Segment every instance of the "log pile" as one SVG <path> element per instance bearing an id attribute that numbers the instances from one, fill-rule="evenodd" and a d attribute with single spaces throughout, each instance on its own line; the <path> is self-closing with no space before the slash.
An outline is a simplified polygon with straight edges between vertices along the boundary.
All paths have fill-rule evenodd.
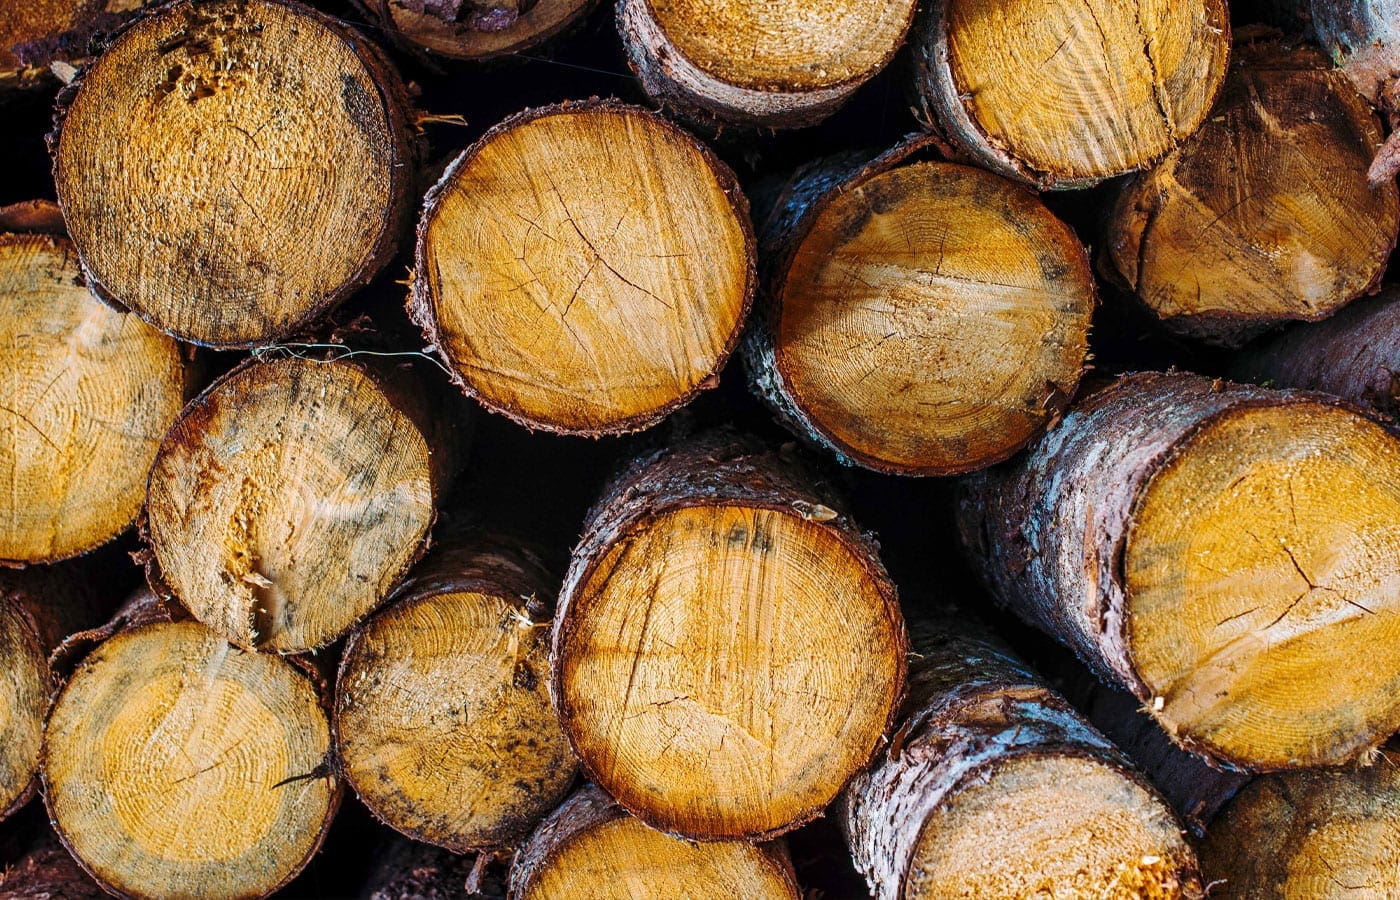
<path id="1" fill-rule="evenodd" d="M 1392 253 L 1400 227 L 1400 11 L 1392 0 L 1236 0 L 891 0 L 162 0 L 47 0 L 0 9 L 0 495 L 0 897 L 797 898 L 1390 896 L 1400 885 L 1400 295 Z"/>

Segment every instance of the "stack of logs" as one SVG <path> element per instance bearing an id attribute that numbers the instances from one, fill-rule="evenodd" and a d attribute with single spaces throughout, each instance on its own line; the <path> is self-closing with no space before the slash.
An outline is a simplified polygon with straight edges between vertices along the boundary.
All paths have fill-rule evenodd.
<path id="1" fill-rule="evenodd" d="M 317 854 L 343 805 L 358 804 L 399 836 L 367 862 L 362 897 L 803 897 L 813 870 L 844 866 L 875 898 L 1391 896 L 1400 886 L 1400 661 L 1400 289 L 1383 285 L 1400 211 L 1400 1 L 1263 0 L 1253 25 L 1218 0 L 625 0 L 595 13 L 589 0 L 365 0 L 356 8 L 282 0 L 48 0 L 0 10 L 0 103 L 53 96 L 53 195 L 0 210 L 0 817 L 24 826 L 0 843 L 0 897 L 265 897 L 286 888 Z M 594 97 L 519 110 L 443 160 L 423 137 L 429 116 L 397 69 L 517 56 L 585 21 L 610 16 L 647 105 Z M 615 468 L 566 550 L 481 501 L 491 440 L 554 448 L 605 436 Z M 816 127 L 876 77 L 908 91 L 912 134 L 873 149 L 848 133 L 840 152 L 775 172 L 755 163 L 780 130 Z M 916 546 L 912 577 L 857 519 L 852 486 L 911 492 L 917 476 L 936 476 L 935 500 L 884 538 Z M 1104 320 L 1120 312 L 1181 366 L 1092 365 Z M 788 845 L 826 816 L 845 839 L 814 866 Z M 951 520 L 975 589 L 936 541 Z M 17 812 L 39 793 L 53 831 Z M 481 76 L 508 98 L 514 69 Z"/>

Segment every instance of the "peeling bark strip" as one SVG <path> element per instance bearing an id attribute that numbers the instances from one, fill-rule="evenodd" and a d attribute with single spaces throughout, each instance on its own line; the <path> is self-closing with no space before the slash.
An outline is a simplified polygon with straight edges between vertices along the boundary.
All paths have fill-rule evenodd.
<path id="1" fill-rule="evenodd" d="M 964 542 L 1000 602 L 1067 645 L 1104 680 L 1127 687 L 1178 744 L 1223 766 L 1259 770 L 1346 762 L 1400 729 L 1400 594 L 1394 590 L 1400 569 L 1400 437 L 1377 420 L 1327 395 L 1239 386 L 1185 374 L 1146 373 L 1125 377 L 1074 406 L 1061 423 L 1013 464 L 967 478 L 959 504 Z"/>
<path id="2" fill-rule="evenodd" d="M 160 448 L 149 480 L 147 529 L 156 564 L 153 583 L 173 594 L 196 618 L 242 648 L 294 653 L 322 647 L 337 639 L 379 605 L 422 552 L 440 498 L 456 468 L 459 440 L 454 421 L 419 380 L 406 370 L 351 360 L 325 361 L 293 358 L 249 361 L 216 382 L 184 410 Z"/>
<path id="3" fill-rule="evenodd" d="M 446 57 L 469 60 L 483 60 L 507 56 L 537 46 L 554 37 L 582 18 L 595 4 L 597 0 L 447 0 L 434 3 L 421 0 L 359 0 L 369 13 L 400 43 Z"/>
<path id="4" fill-rule="evenodd" d="M 37 785 L 43 726 L 56 681 L 49 663 L 49 655 L 67 635 L 95 624 L 96 601 L 87 581 L 69 566 L 11 571 L 0 570 L 0 674 L 4 683 L 0 693 L 0 821 L 13 814 L 31 798 Z"/>
<path id="5" fill-rule="evenodd" d="M 1209 830 L 1201 851 L 1204 876 L 1217 884 L 1210 896 L 1230 900 L 1265 897 L 1393 897 L 1400 893 L 1400 752 L 1383 752 L 1368 765 L 1343 769 L 1302 771 L 1262 776 L 1246 787 Z"/>
<path id="6" fill-rule="evenodd" d="M 396 594 L 396 601 L 349 637 L 340 665 L 335 698 L 336 743 L 346 778 L 375 816 L 408 836 L 459 852 L 513 847 L 563 798 L 578 768 L 547 693 L 553 588 L 538 560 L 516 542 L 476 532 L 454 534 L 435 546 Z"/>
<path id="7" fill-rule="evenodd" d="M 410 312 L 465 393 L 528 428 L 590 436 L 643 430 L 718 381 L 718 374 L 737 341 L 754 292 L 754 242 L 747 203 L 731 171 L 700 142 L 652 112 L 616 102 L 595 100 L 524 111 L 494 127 L 455 160 L 427 197 L 420 222 Z"/>
<path id="8" fill-rule="evenodd" d="M 901 726 L 872 769 L 856 777 L 841 799 L 838 815 L 856 864 L 878 900 L 915 900 L 919 898 L 1061 896 L 1132 898 L 1201 897 L 1201 884 L 1194 855 L 1166 804 L 1113 746 L 1005 648 L 949 617 L 928 616 L 910 621 L 914 654 Z"/>
<path id="9" fill-rule="evenodd" d="M 58 85 L 48 68 L 53 65 L 80 65 L 92 55 L 92 46 L 101 34 L 118 27 L 143 5 L 141 0 L 27 0 L 0 4 L 0 98 L 12 91 Z"/>
<path id="10" fill-rule="evenodd" d="M 833 113 L 857 88 L 881 71 L 902 45 L 916 7 L 914 0 L 775 0 L 759 3 L 741 0 L 617 0 L 617 24 L 630 64 L 649 97 L 702 126 L 715 127 L 730 124 L 744 127 L 793 128 L 814 125 Z"/>
<path id="11" fill-rule="evenodd" d="M 76 254 L 67 238 L 51 234 L 0 234 L 0 373 L 6 392 L 0 399 L 0 481 L 11 487 L 0 496 L 0 566 L 52 562 L 86 553 L 113 539 L 133 524 L 144 501 L 145 479 L 163 434 L 178 414 L 186 396 L 187 374 L 177 342 L 127 314 L 115 311 L 96 301 L 84 286 Z M 46 227 L 43 209 L 3 209 L 4 226 Z"/>
<path id="12" fill-rule="evenodd" d="M 897 474 L 944 475 L 972 471 L 1009 457 L 1059 415 L 1074 393 L 1086 364 L 1088 328 L 1096 294 L 1086 251 L 1070 229 L 1052 215 L 1028 189 L 966 165 L 904 160 L 912 149 L 898 148 L 859 167 L 846 160 L 821 161 L 798 172 L 784 190 L 762 236 L 765 264 L 764 308 L 746 334 L 744 358 L 754 390 L 792 432 L 848 463 Z M 994 349 L 983 338 L 998 335 Z"/>
<path id="13" fill-rule="evenodd" d="M 238 650 L 197 622 L 143 615 L 121 624 L 81 662 L 56 700 L 45 729 L 42 776 L 48 812 L 61 840 L 83 867 L 109 891 L 120 896 L 160 897 L 192 892 L 208 898 L 265 897 L 293 878 L 317 851 L 338 805 L 341 789 L 329 763 L 331 748 L 329 718 L 319 681 L 298 661 Z"/>
<path id="14" fill-rule="evenodd" d="M 1225 74 L 1230 40 L 1228 14 L 1224 0 L 1138 0 L 1129 4 L 1112 0 L 930 0 L 909 34 L 914 58 L 914 97 L 925 125 L 936 128 L 979 165 L 1045 189 L 1086 187 L 1110 177 L 1150 166 L 1191 135 L 1205 119 Z"/>
<path id="15" fill-rule="evenodd" d="M 72 236 L 95 292 L 181 339 L 216 347 L 254 347 L 303 329 L 373 277 L 392 256 L 409 215 L 415 162 L 402 86 L 378 49 L 339 21 L 288 0 L 175 0 L 138 17 L 60 97 L 56 131 L 50 138 L 56 188 Z"/>
<path id="16" fill-rule="evenodd" d="M 1109 215 L 1104 272 L 1130 290 L 1171 329 L 1202 340 L 1234 347 L 1272 325 L 1294 320 L 1321 320 L 1379 283 L 1400 227 L 1400 192 L 1394 182 L 1372 189 L 1365 171 L 1382 131 L 1374 114 L 1342 74 L 1329 68 L 1316 50 L 1265 44 L 1238 48 L 1236 60 L 1211 120 L 1182 149 L 1123 187 Z"/>
<path id="17" fill-rule="evenodd" d="M 870 538 L 859 533 L 825 486 L 793 455 L 722 430 L 637 460 L 606 492 L 590 516 L 561 591 L 552 656 L 553 695 L 571 741 L 592 778 L 634 815 L 664 832 L 702 840 L 773 837 L 814 819 L 871 757 L 892 721 L 903 686 L 907 645 L 896 595 Z"/>
<path id="18" fill-rule="evenodd" d="M 1372 408 L 1393 418 L 1400 418 L 1400 285 L 1385 287 L 1380 296 L 1355 301 L 1329 319 L 1317 323 L 1297 324 L 1274 337 L 1252 346 L 1235 358 L 1232 372 L 1241 379 L 1281 387 L 1294 387 L 1323 391 Z"/>
<path id="19" fill-rule="evenodd" d="M 709 897 L 731 896 L 750 900 L 799 900 L 802 896 L 785 846 L 780 840 L 757 845 L 744 842 L 690 842 L 656 832 L 635 819 L 594 785 L 585 785 L 543 823 L 517 853 L 510 875 L 509 896 L 514 900 L 570 900 L 584 895 L 598 900 L 668 896 Z"/>

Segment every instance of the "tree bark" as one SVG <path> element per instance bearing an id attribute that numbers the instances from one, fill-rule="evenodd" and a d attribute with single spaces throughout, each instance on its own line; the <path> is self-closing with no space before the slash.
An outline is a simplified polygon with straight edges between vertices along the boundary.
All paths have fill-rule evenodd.
<path id="1" fill-rule="evenodd" d="M 74 68 L 91 59 L 93 45 L 102 34 L 119 26 L 141 7 L 143 0 L 36 0 L 32 2 L 7 3 L 0 7 L 0 97 L 12 92 L 53 87 L 58 83 L 49 67 L 54 66 Z"/>
<path id="2" fill-rule="evenodd" d="M 792 453 L 771 451 L 756 441 L 723 430 L 641 458 L 610 486 L 591 514 L 562 588 L 552 655 L 553 694 L 573 746 L 593 779 L 643 822 L 668 833 L 703 840 L 774 837 L 813 819 L 871 757 L 890 725 L 904 685 L 906 639 L 894 589 L 869 538 L 860 533 L 825 486 Z"/>
<path id="3" fill-rule="evenodd" d="M 388 846 L 377 853 L 378 862 L 359 895 L 360 900 L 456 900 L 464 896 L 482 898 L 486 900 L 506 900 L 506 885 L 503 877 L 498 876 L 493 867 L 481 872 L 480 857 L 473 855 L 461 856 L 441 848 L 396 836 Z"/>
<path id="4" fill-rule="evenodd" d="M 1223 0 L 1162 1 L 1136 6 L 1106 0 L 992 3 L 988 0 L 934 0 L 925 6 L 910 35 L 914 64 L 913 95 L 924 126 L 936 129 L 980 167 L 1048 189 L 1080 188 L 1152 165 L 1189 137 L 1205 120 L 1225 75 L 1230 38 L 1228 13 Z"/>
<path id="5" fill-rule="evenodd" d="M 533 48 L 555 37 L 583 18 L 595 4 L 596 0 L 358 0 L 361 4 L 401 45 L 447 58 L 477 61 L 501 58 Z"/>
<path id="6" fill-rule="evenodd" d="M 391 259 L 410 215 L 418 150 L 410 134 L 404 89 L 381 51 L 343 23 L 290 0 L 180 0 L 152 9 L 120 32 L 97 60 L 60 95 L 56 129 L 50 138 L 57 194 L 91 286 L 98 294 L 184 341 L 224 348 L 258 346 L 306 329 L 341 300 L 367 283 Z"/>
<path id="7" fill-rule="evenodd" d="M 786 848 L 779 840 L 758 845 L 741 842 L 689 842 L 655 832 L 634 818 L 595 786 L 585 785 L 543 822 L 517 854 L 510 875 L 510 897 L 514 900 L 563 900 L 584 895 L 601 898 L 659 897 L 700 898 L 723 896 L 779 900 L 800 900 L 801 896 Z"/>
<path id="8" fill-rule="evenodd" d="M 29 847 L 22 857 L 0 870 L 0 900 L 105 900 L 109 896 L 77 863 L 52 833 L 45 828 L 43 833 L 29 843 Z"/>
<path id="9" fill-rule="evenodd" d="M 1102 679 L 1130 690 L 1177 743 L 1222 767 L 1258 770 L 1341 763 L 1366 752 L 1400 727 L 1400 683 L 1390 661 L 1400 600 L 1392 587 L 1400 573 L 1400 437 L 1379 420 L 1327 395 L 1240 386 L 1187 374 L 1143 373 L 1122 378 L 1078 403 L 1056 427 L 1014 463 L 966 479 L 958 508 L 963 541 L 998 601 L 1065 644 Z"/>
<path id="10" fill-rule="evenodd" d="M 1109 214 L 1102 269 L 1108 277 L 1130 291 L 1173 331 L 1210 343 L 1234 347 L 1272 326 L 1293 320 L 1314 321 L 1328 317 L 1352 299 L 1377 287 L 1400 227 L 1400 191 L 1393 182 L 1373 188 L 1367 181 L 1367 166 L 1381 137 L 1380 122 L 1348 80 L 1313 50 L 1268 43 L 1237 47 L 1237 57 L 1212 118 L 1191 141 L 1154 168 L 1125 184 Z"/>
<path id="11" fill-rule="evenodd" d="M 347 642 L 340 665 L 335 700 L 337 746 L 347 780 L 375 816 L 406 835 L 458 852 L 514 847 L 565 796 L 578 768 L 548 696 L 548 662 L 553 596 L 551 580 L 533 554 L 514 541 L 469 530 L 439 542 L 396 593 L 394 603 L 355 632 Z"/>

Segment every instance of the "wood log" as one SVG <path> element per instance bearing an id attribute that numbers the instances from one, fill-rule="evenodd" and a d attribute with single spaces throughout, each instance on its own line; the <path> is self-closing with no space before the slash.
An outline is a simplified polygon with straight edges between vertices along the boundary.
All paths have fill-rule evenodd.
<path id="1" fill-rule="evenodd" d="M 1383 752 L 1369 765 L 1262 775 L 1245 788 L 1210 828 L 1201 850 L 1202 870 L 1213 885 L 1212 898 L 1305 897 L 1309 898 L 1394 897 L 1400 892 L 1400 752 Z"/>
<path id="2" fill-rule="evenodd" d="M 608 488 L 588 519 L 561 591 L 552 655 L 553 695 L 570 740 L 592 779 L 643 822 L 668 833 L 702 840 L 773 837 L 816 818 L 854 774 L 868 763 L 891 723 L 903 689 L 907 645 L 896 595 L 870 540 L 857 530 L 830 491 L 792 453 L 774 452 L 755 440 L 720 430 L 641 458 Z"/>
<path id="3" fill-rule="evenodd" d="M 604 900 L 663 896 L 686 900 L 728 896 L 766 900 L 800 900 L 801 896 L 785 846 L 779 841 L 756 845 L 738 841 L 688 842 L 651 829 L 630 815 L 594 785 L 584 786 L 546 820 L 519 850 L 510 874 L 510 897 L 514 900 L 562 900 L 583 896 Z"/>
<path id="4" fill-rule="evenodd" d="M 118 26 L 142 5 L 142 0 L 35 0 L 0 5 L 0 96 L 10 92 L 57 85 L 49 67 L 53 65 L 73 67 L 81 64 L 90 57 L 90 45 L 101 34 Z"/>
<path id="5" fill-rule="evenodd" d="M 897 474 L 944 475 L 975 470 L 1011 456 L 1064 410 L 1086 365 L 1088 330 L 1096 293 L 1086 251 L 1069 228 L 1053 216 L 1030 190 L 981 170 L 941 162 L 909 160 L 917 142 L 856 166 L 836 159 L 802 169 L 784 189 L 764 228 L 766 300 L 743 345 L 753 389 L 793 433 L 848 463 Z"/>
<path id="6" fill-rule="evenodd" d="M 911 618 L 910 689 L 897 733 L 871 769 L 855 778 L 838 804 L 838 817 L 856 862 L 876 900 L 958 897 L 1202 897 L 1196 858 L 1169 808 L 1116 748 L 1000 643 L 945 614 Z"/>
<path id="7" fill-rule="evenodd" d="M 1400 671 L 1395 670 L 1400 612 L 1400 437 L 1379 420 L 1328 395 L 1240 386 L 1189 374 L 1143 373 L 1122 378 L 1073 407 L 1060 424 L 1013 464 L 966 478 L 958 506 L 963 541 L 999 601 L 1073 650 L 1102 679 L 1129 689 L 1178 744 L 1223 766 L 1256 771 L 1345 762 L 1374 747 L 1400 727 Z"/>
<path id="8" fill-rule="evenodd" d="M 610 101 L 592 101 L 525 111 L 500 123 L 456 159 L 427 198 L 419 229 L 410 311 L 463 390 L 491 409 L 533 429 L 592 436 L 644 429 L 718 380 L 718 373 L 736 343 L 752 298 L 754 243 L 747 204 L 730 170 L 694 138 L 651 112 Z"/>
<path id="9" fill-rule="evenodd" d="M 703 127 L 714 128 L 729 124 L 743 127 L 794 128 L 817 124 L 836 110 L 857 88 L 883 70 L 903 43 L 917 5 L 913 0 L 852 0 L 814 3 L 807 0 L 774 0 L 762 4 L 729 0 L 617 0 L 617 23 L 630 66 L 651 99 Z"/>
<path id="10" fill-rule="evenodd" d="M 514 847 L 564 798 L 578 768 L 548 694 L 548 663 L 553 595 L 551 580 L 534 555 L 514 541 L 469 531 L 438 543 L 397 592 L 395 602 L 350 636 L 341 659 L 335 698 L 336 743 L 346 779 L 375 816 L 410 837 L 442 846 L 456 852 Z"/>
<path id="11" fill-rule="evenodd" d="M 55 132 L 50 139 L 58 197 L 93 290 L 180 339 L 216 347 L 252 347 L 302 330 L 375 275 L 392 256 L 410 212 L 415 163 L 402 85 L 376 47 L 339 21 L 289 0 L 178 0 L 137 18 L 61 96 Z"/>
<path id="12" fill-rule="evenodd" d="M 1109 215 L 1103 263 L 1105 274 L 1129 290 L 1173 331 L 1213 343 L 1235 346 L 1273 325 L 1293 320 L 1321 320 L 1378 284 L 1400 227 L 1400 192 L 1394 182 L 1372 188 L 1365 173 L 1382 133 L 1375 115 L 1342 74 L 1330 68 L 1315 50 L 1266 44 L 1237 48 L 1237 58 L 1212 118 L 1193 139 L 1152 170 L 1134 178 L 1120 192 Z"/>
<path id="13" fill-rule="evenodd" d="M 38 837 L 28 842 L 29 846 L 23 856 L 0 870 L 0 900 L 106 900 L 109 896 L 77 863 L 52 832 L 45 828 Z"/>
<path id="14" fill-rule="evenodd" d="M 359 0 L 360 4 L 396 40 L 407 47 L 454 59 L 485 60 L 508 56 L 542 44 L 579 20 L 594 6 L 596 0 Z"/>
<path id="15" fill-rule="evenodd" d="M 926 5 L 910 33 L 917 114 L 982 167 L 1049 189 L 1086 187 L 1104 179 L 1150 166 L 1187 138 L 1203 123 L 1224 78 L 1230 41 L 1228 13 L 1224 0 L 1157 0 L 1144 4 L 1105 0 L 1037 2 L 1030 0 L 935 0 Z"/>
<path id="16" fill-rule="evenodd" d="M 464 895 L 489 900 L 506 900 L 506 884 L 493 866 L 482 872 L 479 865 L 480 857 L 457 855 L 441 848 L 397 836 L 389 845 L 375 849 L 376 865 L 358 895 L 361 900 L 460 900 Z"/>
<path id="17" fill-rule="evenodd" d="M 0 479 L 11 486 L 0 501 L 0 565 L 51 562 L 83 554 L 113 539 L 133 524 L 143 504 L 146 477 L 161 439 L 183 404 L 190 378 L 176 342 L 128 314 L 117 312 L 96 301 L 83 285 L 81 269 L 70 241 L 50 232 L 56 210 L 51 204 L 25 204 L 1 209 L 0 254 L 0 370 L 5 376 L 8 391 L 0 404 L 6 438 L 0 445 Z"/>
<path id="18" fill-rule="evenodd" d="M 1400 286 L 1385 287 L 1380 296 L 1356 300 L 1326 321 L 1294 325 L 1280 334 L 1249 347 L 1232 361 L 1232 375 L 1242 380 L 1323 391 L 1371 408 L 1395 418 L 1400 418 Z"/>
<path id="19" fill-rule="evenodd" d="M 71 566 L 37 567 L 19 571 L 0 570 L 0 821 L 13 814 L 33 796 L 37 783 L 44 721 L 56 683 L 49 665 L 49 655 L 67 635 L 96 624 L 96 598 L 87 580 Z"/>
<path id="20" fill-rule="evenodd" d="M 238 650 L 198 622 L 172 619 L 148 593 L 124 611 L 111 636 L 84 657 L 57 698 L 45 728 L 42 774 L 46 805 L 60 839 L 90 875 L 117 896 L 152 897 L 193 894 L 203 897 L 264 897 L 288 881 L 315 855 L 340 799 L 340 785 L 331 765 L 330 727 L 319 678 L 303 661 Z"/>
<path id="21" fill-rule="evenodd" d="M 412 372 L 346 357 L 328 360 L 265 357 L 246 362 L 213 384 L 183 411 L 158 451 L 148 489 L 147 532 L 154 559 L 152 585 L 179 600 L 195 617 L 240 648 L 293 653 L 322 647 L 337 639 L 378 606 L 421 554 L 439 501 L 457 465 L 456 416 L 446 413 Z"/>

